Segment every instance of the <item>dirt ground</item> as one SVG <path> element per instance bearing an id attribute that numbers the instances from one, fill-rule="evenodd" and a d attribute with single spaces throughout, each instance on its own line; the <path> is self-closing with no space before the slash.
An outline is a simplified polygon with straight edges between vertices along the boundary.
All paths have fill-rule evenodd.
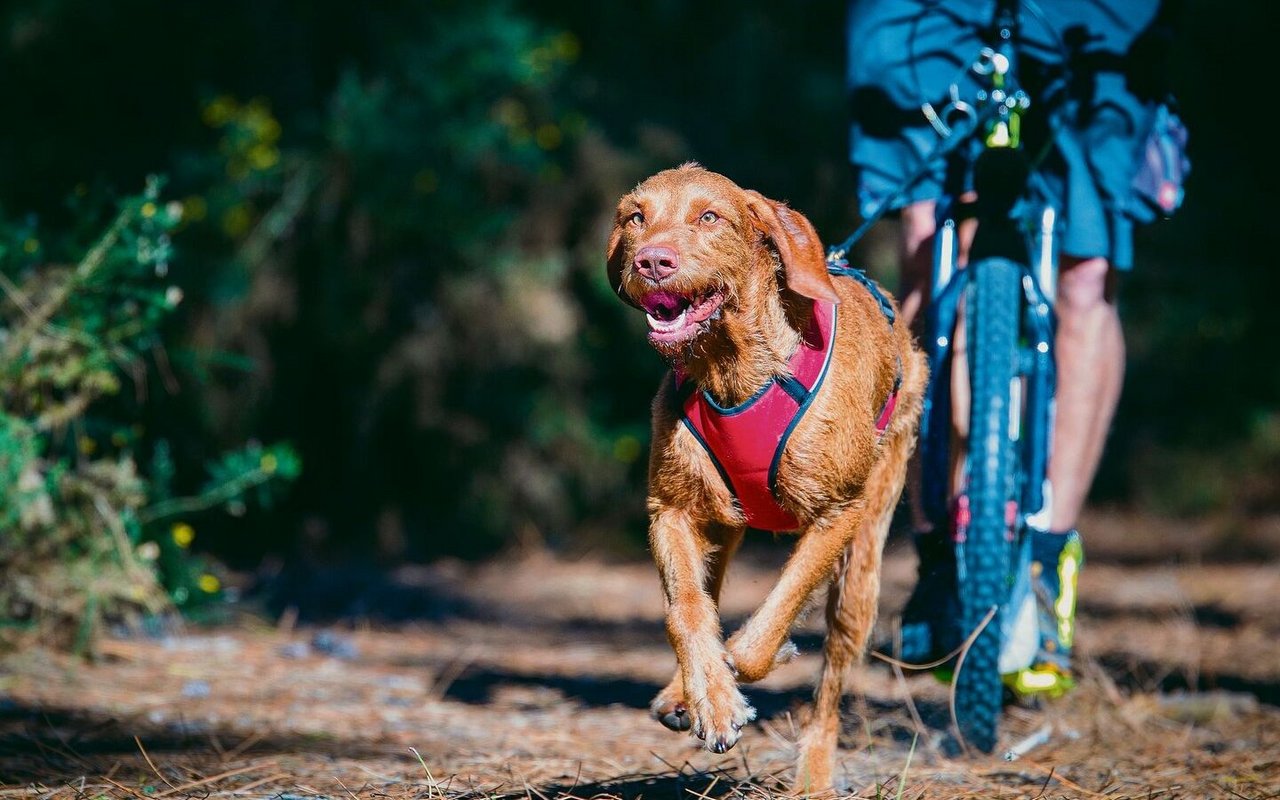
<path id="1" fill-rule="evenodd" d="M 151 637 L 109 638 L 93 664 L 34 648 L 0 661 L 0 797 L 353 798 L 575 797 L 672 798 L 774 795 L 784 788 L 799 717 L 818 667 L 822 616 L 816 613 L 796 631 L 803 656 L 745 691 L 760 713 L 735 750 L 717 757 L 648 718 L 644 708 L 675 667 L 663 630 L 657 577 L 650 563 L 587 558 L 570 561 L 535 555 L 469 567 L 450 563 L 401 570 L 392 577 L 399 597 L 418 598 L 410 622 L 304 624 L 242 612 L 234 623 Z M 949 719 L 946 689 L 928 674 L 902 674 L 873 657 L 859 671 L 847 711 L 838 764 L 842 795 L 863 798 L 1261 798 L 1280 795 L 1280 519 L 1186 524 L 1096 513 L 1088 520 L 1080 622 L 1082 686 L 1068 697 L 1036 708 L 1009 708 L 1003 723 L 1002 751 L 1046 730 L 1050 739 L 1014 760 L 949 753 L 944 747 Z M 741 621 L 768 589 L 788 543 L 765 537 L 750 544 L 731 570 L 723 609 L 730 626 Z M 913 578 L 914 558 L 905 541 L 890 544 L 878 641 L 890 634 Z"/>

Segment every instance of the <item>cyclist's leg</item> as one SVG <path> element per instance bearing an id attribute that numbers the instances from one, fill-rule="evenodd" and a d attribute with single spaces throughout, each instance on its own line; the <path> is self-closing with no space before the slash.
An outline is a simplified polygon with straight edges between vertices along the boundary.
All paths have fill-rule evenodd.
<path id="1" fill-rule="evenodd" d="M 924 337 L 927 307 L 931 296 L 934 265 L 936 228 L 936 201 L 928 200 L 913 203 L 901 209 L 900 274 L 900 312 L 918 338 Z M 955 436 L 962 442 L 966 439 L 969 421 L 968 378 L 964 325 L 953 332 L 951 373 L 952 393 L 950 398 Z M 939 521 L 929 519 L 920 500 L 920 449 L 916 450 L 908 473 L 913 529 L 918 533 L 932 530 Z M 967 262 L 976 222 L 971 219 L 960 222 L 957 240 L 956 264 L 962 268 Z M 957 479 L 960 463 L 957 459 L 953 466 Z M 963 198 L 970 201 L 974 198 L 967 193 Z M 950 531 L 937 531 L 942 535 Z"/>
<path id="2" fill-rule="evenodd" d="M 1119 397 L 1124 373 L 1125 351 L 1120 321 L 1112 295 L 1113 273 L 1106 258 L 1077 259 L 1062 257 L 1056 309 L 1058 320 L 1055 342 L 1057 370 L 1057 410 L 1049 470 L 1053 491 L 1051 530 L 1064 532 L 1075 527 L 1096 471 Z"/>
<path id="3" fill-rule="evenodd" d="M 955 553 L 948 526 L 928 517 L 921 499 L 921 448 L 917 448 L 909 462 L 906 495 L 913 537 L 918 559 L 916 584 L 902 614 L 900 655 L 909 662 L 923 663 L 946 653 L 958 643 L 960 625 L 957 590 Z M 919 338 L 925 333 L 926 312 L 931 292 L 936 225 L 934 200 L 912 202 L 901 209 L 899 251 L 900 274 L 898 291 L 900 316 Z"/>
<path id="4" fill-rule="evenodd" d="M 900 268 L 898 297 L 900 318 L 908 325 L 918 339 L 923 336 L 926 305 L 929 299 L 933 265 L 936 203 L 931 200 L 913 202 L 900 210 L 899 264 Z M 918 533 L 929 530 L 930 524 L 922 504 L 920 488 L 921 472 L 918 448 L 908 466 L 907 494 L 912 532 Z"/>
<path id="5" fill-rule="evenodd" d="M 931 200 L 913 202 L 902 208 L 900 214 L 900 244 L 899 314 L 919 337 L 923 331 L 924 309 L 929 297 L 932 268 L 934 237 L 936 233 L 936 202 Z"/>
<path id="6" fill-rule="evenodd" d="M 1061 265 L 1056 309 L 1058 321 L 1054 347 L 1058 373 L 1056 397 L 1057 407 L 1049 471 L 1053 494 L 1049 531 L 1031 531 L 1032 578 L 1039 607 L 1040 644 L 1031 675 L 1019 675 L 1022 689 L 1055 693 L 1069 688 L 1070 660 L 1075 630 L 1076 584 L 1084 555 L 1075 527 L 1098 465 L 1119 397 L 1124 369 L 1124 345 L 1119 318 L 1112 296 L 1114 274 L 1107 260 L 1099 257 L 1084 259 L 1064 257 Z"/>

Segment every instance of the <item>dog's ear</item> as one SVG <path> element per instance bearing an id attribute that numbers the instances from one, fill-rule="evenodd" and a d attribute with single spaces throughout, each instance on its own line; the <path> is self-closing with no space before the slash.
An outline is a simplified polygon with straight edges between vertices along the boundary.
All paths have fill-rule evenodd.
<path id="1" fill-rule="evenodd" d="M 625 248 L 623 242 L 622 227 L 615 223 L 606 246 L 606 262 L 607 274 L 610 285 L 618 297 L 629 305 L 639 308 L 638 304 L 629 297 L 621 288 L 622 273 L 624 268 Z"/>
<path id="2" fill-rule="evenodd" d="M 748 207 L 754 219 L 754 226 L 769 238 L 778 252 L 783 265 L 788 288 L 806 297 L 838 304 L 839 298 L 828 273 L 823 248 L 816 230 L 805 216 L 782 203 L 771 200 L 752 190 L 747 190 Z"/>

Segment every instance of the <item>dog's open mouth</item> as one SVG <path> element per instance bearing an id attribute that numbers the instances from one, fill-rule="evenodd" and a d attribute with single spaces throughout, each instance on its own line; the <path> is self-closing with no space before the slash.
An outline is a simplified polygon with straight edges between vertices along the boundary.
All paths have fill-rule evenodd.
<path id="1" fill-rule="evenodd" d="M 649 337 L 652 341 L 669 343 L 682 341 L 693 338 L 705 328 L 704 323 L 716 316 L 723 300 L 723 291 L 715 290 L 701 295 L 687 296 L 668 291 L 655 291 L 641 298 L 640 304 L 646 312 L 650 330 Z"/>

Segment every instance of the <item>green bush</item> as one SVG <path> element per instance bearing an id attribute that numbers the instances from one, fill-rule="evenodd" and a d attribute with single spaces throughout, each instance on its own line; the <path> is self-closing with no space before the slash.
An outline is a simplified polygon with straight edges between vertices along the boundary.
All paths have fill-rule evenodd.
<path id="1" fill-rule="evenodd" d="M 152 442 L 150 460 L 140 457 L 148 442 L 137 420 L 154 363 L 165 359 L 165 321 L 182 300 L 182 290 L 167 279 L 173 251 L 170 235 L 181 219 L 182 205 L 161 198 L 162 181 L 152 178 L 142 194 L 124 199 L 96 239 L 81 240 L 97 216 L 87 204 L 73 203 L 76 220 L 70 233 L 42 232 L 34 222 L 0 224 L 0 617 L 9 644 L 28 631 L 84 652 L 105 623 L 134 621 L 178 609 L 194 609 L 221 596 L 221 580 L 188 552 L 192 528 L 184 520 L 218 505 L 238 513 L 249 499 L 270 504 L 278 485 L 299 475 L 299 460 L 287 445 L 251 446 L 225 455 L 209 465 L 207 480 L 192 497 L 172 497 L 173 472 L 165 442 Z"/>

